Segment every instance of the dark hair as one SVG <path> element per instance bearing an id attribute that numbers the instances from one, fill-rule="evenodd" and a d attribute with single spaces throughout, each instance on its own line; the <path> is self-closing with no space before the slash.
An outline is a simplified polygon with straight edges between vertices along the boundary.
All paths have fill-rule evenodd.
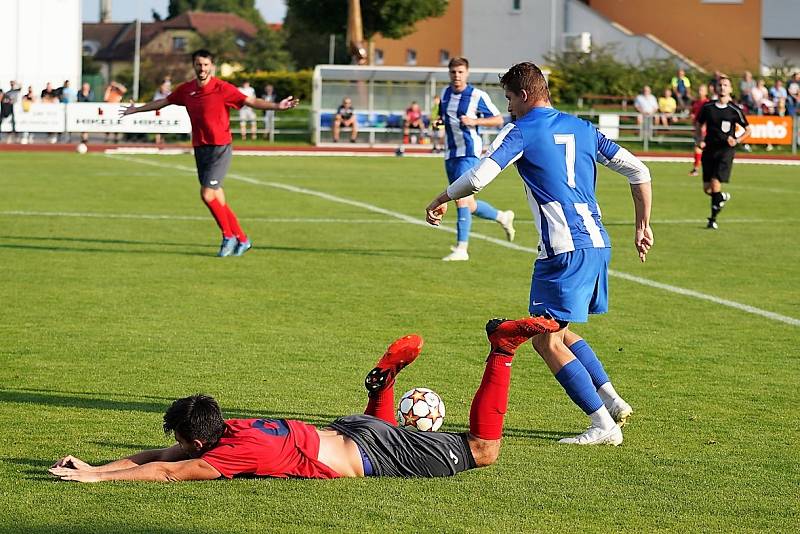
<path id="1" fill-rule="evenodd" d="M 214 60 L 214 55 L 209 51 L 205 49 L 198 49 L 192 53 L 191 58 L 193 63 L 197 57 L 208 58 L 213 64 Z"/>
<path id="2" fill-rule="evenodd" d="M 540 68 L 531 62 L 524 62 L 513 65 L 504 75 L 500 76 L 500 82 L 504 89 L 508 90 L 518 95 L 524 90 L 535 100 L 550 100 L 550 94 L 547 82 Z"/>
<path id="3" fill-rule="evenodd" d="M 163 428 L 166 435 L 173 432 L 179 434 L 185 439 L 190 441 L 200 440 L 207 446 L 216 444 L 224 432 L 225 425 L 219 405 L 213 397 L 202 394 L 196 394 L 191 396 L 174 401 L 163 416 Z"/>
<path id="4" fill-rule="evenodd" d="M 467 69 L 469 69 L 469 62 L 466 58 L 462 57 L 454 57 L 449 60 L 448 66 L 448 70 L 459 66 L 463 66 Z"/>

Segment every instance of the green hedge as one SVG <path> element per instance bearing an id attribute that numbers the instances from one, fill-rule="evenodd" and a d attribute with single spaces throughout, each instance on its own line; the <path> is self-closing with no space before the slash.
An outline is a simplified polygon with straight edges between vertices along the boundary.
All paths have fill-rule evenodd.
<path id="1" fill-rule="evenodd" d="M 312 95 L 312 70 L 303 70 L 298 72 L 280 71 L 276 71 L 268 72 L 264 71 L 250 72 L 238 72 L 224 79 L 239 87 L 245 81 L 249 81 L 252 87 L 254 87 L 258 96 L 260 96 L 261 92 L 266 84 L 272 84 L 278 97 L 282 98 L 291 95 L 309 103 Z"/>

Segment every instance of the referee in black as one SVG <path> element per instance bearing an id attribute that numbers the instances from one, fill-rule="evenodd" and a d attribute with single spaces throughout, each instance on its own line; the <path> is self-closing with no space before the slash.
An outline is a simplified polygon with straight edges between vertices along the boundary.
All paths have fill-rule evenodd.
<path id="1" fill-rule="evenodd" d="M 696 118 L 695 127 L 695 137 L 698 147 L 702 150 L 703 188 L 705 193 L 711 197 L 711 215 L 708 219 L 707 228 L 718 229 L 717 216 L 732 195 L 722 191 L 722 183 L 729 183 L 736 146 L 751 134 L 751 128 L 740 107 L 731 101 L 732 84 L 729 78 L 723 75 L 719 80 L 719 98 L 705 104 Z M 736 124 L 744 128 L 742 135 L 736 137 Z M 704 125 L 706 130 L 704 140 L 702 130 Z"/>

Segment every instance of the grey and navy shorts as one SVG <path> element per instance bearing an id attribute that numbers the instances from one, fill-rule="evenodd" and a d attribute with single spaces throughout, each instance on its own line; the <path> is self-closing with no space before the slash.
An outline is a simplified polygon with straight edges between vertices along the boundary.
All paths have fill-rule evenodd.
<path id="1" fill-rule="evenodd" d="M 226 145 L 206 145 L 194 147 L 194 153 L 199 181 L 202 187 L 217 189 L 221 188 L 230 165 L 232 157 L 232 147 L 230 143 Z"/>
<path id="2" fill-rule="evenodd" d="M 394 426 L 378 418 L 367 415 L 353 415 L 337 419 L 329 426 L 355 441 L 365 456 L 365 467 L 372 466 L 372 476 L 417 477 L 433 477 L 452 476 L 460 472 L 477 467 L 467 440 L 467 433 L 429 432 L 416 432 Z"/>

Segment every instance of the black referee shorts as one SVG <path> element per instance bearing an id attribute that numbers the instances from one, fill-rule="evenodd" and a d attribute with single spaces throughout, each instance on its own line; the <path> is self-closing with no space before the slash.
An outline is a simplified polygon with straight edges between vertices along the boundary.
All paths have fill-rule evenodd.
<path id="1" fill-rule="evenodd" d="M 467 441 L 467 433 L 427 432 L 417 432 L 394 426 L 378 418 L 367 415 L 354 415 L 336 419 L 330 426 L 355 441 L 368 457 L 373 467 L 373 476 L 416 477 L 436 477 L 451 476 L 463 471 L 477 467 Z"/>
<path id="2" fill-rule="evenodd" d="M 707 147 L 703 151 L 701 160 L 702 164 L 704 182 L 710 182 L 712 178 L 716 178 L 721 182 L 729 183 L 735 154 L 735 149 L 731 147 L 727 147 L 711 148 Z"/>

